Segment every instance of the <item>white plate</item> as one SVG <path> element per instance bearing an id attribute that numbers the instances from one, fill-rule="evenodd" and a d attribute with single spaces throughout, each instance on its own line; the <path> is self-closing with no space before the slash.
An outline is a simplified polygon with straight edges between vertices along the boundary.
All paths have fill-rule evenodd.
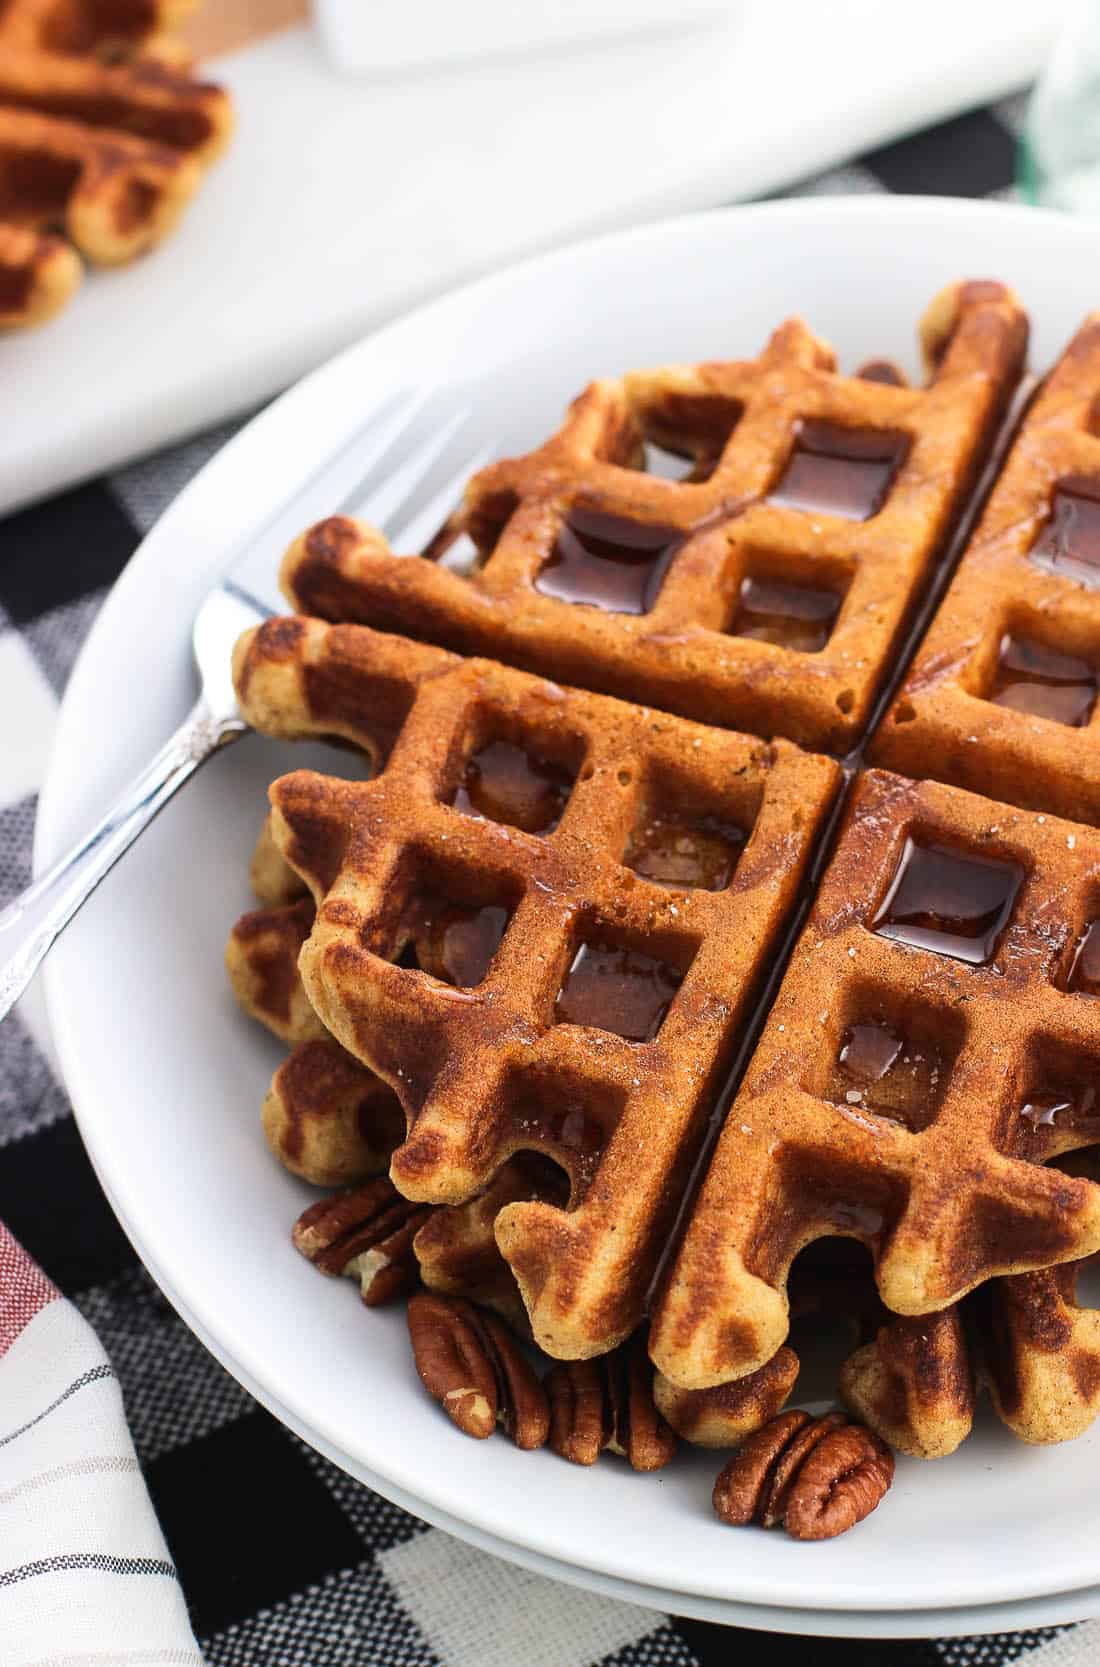
<path id="1" fill-rule="evenodd" d="M 822 1547 L 719 1528 L 706 1504 L 715 1458 L 689 1452 L 658 1477 L 638 1476 L 611 1460 L 582 1475 L 548 1454 L 520 1455 L 507 1441 L 465 1442 L 416 1388 L 401 1316 L 362 1314 L 350 1283 L 322 1281 L 289 1247 L 288 1228 L 308 1194 L 267 1156 L 255 1114 L 280 1048 L 236 1012 L 221 970 L 221 946 L 232 919 L 249 901 L 244 874 L 268 779 L 306 754 L 253 738 L 212 763 L 105 884 L 53 954 L 47 986 L 60 1054 L 86 1144 L 126 1229 L 185 1314 L 231 1369 L 304 1435 L 384 1492 L 494 1549 L 604 1590 L 623 1582 L 662 1606 L 805 1630 L 934 1632 L 993 1626 L 992 1606 L 1005 1605 L 1005 1624 L 1097 1611 L 1100 1432 L 1057 1450 L 1028 1450 L 987 1420 L 956 1456 L 935 1466 L 903 1461 L 887 1506 L 856 1532 Z M 564 402 L 589 376 L 653 362 L 755 352 L 782 315 L 800 309 L 850 364 L 873 353 L 912 358 L 913 326 L 927 298 L 953 276 L 999 275 L 1018 287 L 1035 319 L 1035 362 L 1047 363 L 1098 296 L 1100 228 L 1010 206 L 877 198 L 786 202 L 666 223 L 579 246 L 494 277 L 422 310 L 347 352 L 292 391 L 234 440 L 187 489 L 148 538 L 105 606 L 68 689 L 39 826 L 39 858 L 54 856 L 180 717 L 192 694 L 187 628 L 195 605 L 229 550 L 267 511 L 271 491 L 360 409 L 365 395 L 426 378 L 477 384 L 505 448 L 526 445 L 551 428 Z"/>

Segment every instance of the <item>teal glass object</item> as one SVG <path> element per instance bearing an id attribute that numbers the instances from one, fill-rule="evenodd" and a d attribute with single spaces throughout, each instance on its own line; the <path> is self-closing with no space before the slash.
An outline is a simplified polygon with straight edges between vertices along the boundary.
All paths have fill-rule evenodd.
<path id="1" fill-rule="evenodd" d="M 1017 182 L 1023 199 L 1032 203 L 1077 214 L 1100 214 L 1100 0 L 1071 0 L 1050 56 L 1032 93 L 1021 141 Z"/>

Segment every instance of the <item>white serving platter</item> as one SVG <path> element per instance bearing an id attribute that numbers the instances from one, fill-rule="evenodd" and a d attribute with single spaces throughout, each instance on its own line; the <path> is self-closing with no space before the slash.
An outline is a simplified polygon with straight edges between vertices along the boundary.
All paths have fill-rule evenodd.
<path id="1" fill-rule="evenodd" d="M 505 1440 L 465 1442 L 416 1387 L 401 1315 L 363 1313 L 350 1283 L 322 1281 L 290 1247 L 287 1229 L 310 1195 L 268 1157 L 256 1112 L 280 1049 L 235 1010 L 220 964 L 226 929 L 249 901 L 245 874 L 269 779 L 308 754 L 252 738 L 210 764 L 107 881 L 61 942 L 48 965 L 48 998 L 62 1064 L 87 1147 L 123 1223 L 175 1303 L 224 1362 L 292 1426 L 371 1485 L 481 1545 L 587 1585 L 712 1618 L 812 1632 L 962 1632 L 1099 1612 L 1100 1433 L 1045 1451 L 1020 1445 L 988 1418 L 954 1458 L 932 1465 L 904 1460 L 886 1506 L 855 1532 L 821 1547 L 719 1527 L 708 1509 L 714 1455 L 685 1453 L 659 1477 L 638 1476 L 609 1459 L 583 1474 L 549 1454 L 521 1455 Z M 180 718 L 192 695 L 187 631 L 194 606 L 239 539 L 268 516 L 273 481 L 285 491 L 372 397 L 423 380 L 472 388 L 504 451 L 532 444 L 589 376 L 662 361 L 754 353 L 783 314 L 798 310 L 837 347 L 844 365 L 881 353 L 913 363 L 913 327 L 927 299 L 953 276 L 1000 276 L 1015 285 L 1034 317 L 1034 362 L 1047 364 L 1100 294 L 1100 227 L 1004 205 L 880 197 L 787 202 L 681 219 L 576 246 L 477 283 L 364 340 L 283 397 L 205 467 L 150 534 L 105 605 L 68 688 L 40 818 L 38 859 L 53 857 Z"/>

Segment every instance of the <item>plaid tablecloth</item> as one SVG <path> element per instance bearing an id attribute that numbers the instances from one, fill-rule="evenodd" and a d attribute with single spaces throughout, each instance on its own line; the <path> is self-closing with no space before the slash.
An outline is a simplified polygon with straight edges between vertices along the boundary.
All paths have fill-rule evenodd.
<path id="1" fill-rule="evenodd" d="M 815 1640 L 733 1631 L 595 1597 L 524 1572 L 436 1531 L 359 1486 L 279 1425 L 210 1357 L 161 1296 L 118 1227 L 89 1166 L 56 1069 L 40 992 L 34 988 L 0 1031 L 0 1217 L 94 1327 L 119 1378 L 137 1452 L 209 1667 L 635 1667 L 726 1667 L 729 1661 L 887 1667 L 992 1667 L 1027 1656 L 1033 1667 L 1079 1667 L 1100 1660 L 1100 1623 L 1041 1633 L 898 1643 Z M 0 906 L 28 881 L 36 799 L 60 698 L 77 653 L 108 588 L 159 513 L 232 430 L 224 428 L 0 522 Z M 1009 197 L 1020 100 L 953 120 L 802 185 L 797 193 L 899 191 Z M 130 1660 L 123 1636 L 109 1663 Z M 0 1500 L 0 1579 L 4 1570 L 3 1504 Z"/>

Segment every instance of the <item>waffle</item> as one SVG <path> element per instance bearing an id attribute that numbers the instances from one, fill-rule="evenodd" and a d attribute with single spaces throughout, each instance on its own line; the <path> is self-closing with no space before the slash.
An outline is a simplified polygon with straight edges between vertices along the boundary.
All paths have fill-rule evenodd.
<path id="1" fill-rule="evenodd" d="M 1100 1247 L 1100 1189 L 1090 1180 L 1043 1165 L 1049 1157 L 1095 1144 L 1100 1132 L 1092 1085 L 1100 1052 L 1093 1005 L 1075 981 L 1075 947 L 1095 910 L 1100 833 L 1047 816 L 1026 813 L 947 787 L 870 771 L 857 783 L 831 864 L 726 1124 L 659 1305 L 651 1343 L 658 1366 L 681 1387 L 702 1388 L 756 1369 L 787 1336 L 786 1276 L 792 1259 L 806 1244 L 833 1233 L 856 1238 L 873 1251 L 879 1292 L 890 1311 L 911 1316 L 942 1310 L 984 1280 L 1078 1259 Z"/>
<path id="2" fill-rule="evenodd" d="M 330 1037 L 308 1004 L 297 969 L 297 957 L 313 923 L 313 900 L 301 898 L 247 913 L 235 924 L 226 946 L 225 960 L 231 986 L 243 1010 L 291 1047 L 288 1055 L 276 1070 L 262 1108 L 262 1124 L 271 1151 L 293 1173 L 312 1184 L 325 1187 L 353 1185 L 385 1170 L 404 1131 L 404 1118 L 393 1092 Z M 252 866 L 255 889 L 262 896 L 291 889 L 270 844 L 265 825 Z"/>
<path id="3" fill-rule="evenodd" d="M 104 30 L 137 28 L 139 12 L 154 16 L 154 7 L 48 8 L 17 4 L 0 13 L 0 322 L 9 327 L 39 322 L 63 305 L 80 280 L 74 251 L 93 265 L 125 263 L 158 243 L 171 230 L 201 182 L 204 171 L 226 145 L 233 122 L 228 97 L 220 88 L 201 83 L 154 62 L 101 62 L 97 56 L 70 56 L 73 42 L 88 39 L 87 52 L 118 48 L 114 36 L 95 35 L 97 15 Z M 64 259 L 53 237 L 60 232 L 73 247 Z M 46 44 L 56 36 L 71 44 L 61 49 Z"/>
<path id="4" fill-rule="evenodd" d="M 1034 401 L 956 576 L 875 742 L 875 757 L 893 769 L 924 773 L 1023 806 L 1095 824 L 1100 822 L 1100 725 L 1096 712 L 1100 660 L 1100 312 L 1081 327 Z"/>
<path id="5" fill-rule="evenodd" d="M 480 550 L 480 566 L 469 576 L 448 568 L 443 539 L 421 558 L 396 557 L 373 528 L 340 516 L 317 524 L 292 545 L 283 564 L 283 588 L 298 612 L 393 630 L 719 725 L 844 751 L 860 737 L 924 577 L 944 542 L 987 448 L 1025 352 L 1027 323 L 1014 297 L 999 283 L 953 285 L 930 309 L 921 328 L 932 380 L 920 390 L 881 380 L 881 365 L 849 379 L 836 373 L 833 352 L 798 319 L 782 325 L 758 360 L 666 369 L 593 384 L 575 401 L 557 435 L 528 457 L 493 464 L 472 479 L 459 523 Z M 647 446 L 666 447 L 689 461 L 683 480 L 644 473 Z"/>
<path id="6" fill-rule="evenodd" d="M 270 1149 L 291 1172 L 319 1187 L 351 1186 L 385 1170 L 405 1131 L 405 1118 L 394 1093 L 329 1035 L 308 1005 L 296 963 L 315 914 L 312 899 L 301 899 L 302 883 L 277 852 L 266 820 L 250 866 L 254 892 L 270 906 L 242 915 L 230 933 L 225 958 L 231 986 L 243 1010 L 293 1047 L 274 1075 L 261 1115 Z M 494 1234 L 495 1218 L 504 1204 L 537 1198 L 565 1203 L 569 1188 L 561 1169 L 534 1153 L 520 1153 L 499 1169 L 486 1191 L 463 1206 L 435 1210 L 414 1244 L 424 1284 L 443 1293 L 459 1295 L 497 1310 L 524 1329 L 527 1316 L 514 1279 L 497 1246 Z"/>
<path id="7" fill-rule="evenodd" d="M 315 909 L 311 898 L 302 898 L 295 902 L 249 912 L 235 924 L 225 948 L 226 967 L 234 992 L 242 1008 L 288 1044 L 323 1038 L 328 1034 L 309 1004 L 297 970 L 297 958 L 312 929 Z"/>
<path id="8" fill-rule="evenodd" d="M 496 1241 L 495 1224 L 501 1210 L 514 1203 L 539 1201 L 563 1208 L 568 1202 L 569 1182 L 559 1167 L 536 1152 L 518 1152 L 497 1171 L 484 1191 L 466 1204 L 435 1208 L 413 1242 L 423 1285 L 444 1294 L 461 1296 L 501 1313 L 518 1332 L 530 1335 L 529 1320 L 516 1280 Z"/>
<path id="9" fill-rule="evenodd" d="M 336 1039 L 399 1093 L 410 1127 L 390 1170 L 399 1190 L 414 1201 L 461 1204 L 477 1196 L 517 1150 L 551 1157 L 569 1176 L 569 1203 L 513 1202 L 498 1214 L 495 1236 L 519 1283 L 537 1341 L 551 1354 L 572 1359 L 607 1351 L 636 1327 L 660 1246 L 757 984 L 773 955 L 840 774 L 831 761 L 700 726 L 358 627 L 287 618 L 269 622 L 239 644 L 234 671 L 243 714 L 270 736 L 336 735 L 368 750 L 379 773 L 363 784 L 298 771 L 272 786 L 274 842 L 318 898 L 318 919 L 298 961 L 311 1006 Z"/>
<path id="10" fill-rule="evenodd" d="M 136 54 L 166 56 L 178 61 L 185 57 L 182 48 L 167 45 L 174 31 L 196 8 L 197 0 L 0 0 L 0 50 L 34 50 L 113 61 Z"/>
<path id="11" fill-rule="evenodd" d="M 0 329 L 45 322 L 64 306 L 79 284 L 82 274 L 79 258 L 61 238 L 0 222 Z"/>
<path id="12" fill-rule="evenodd" d="M 984 1375 L 1000 1419 L 1023 1441 L 1041 1444 L 1058 1442 L 1081 1435 L 1100 1413 L 1100 1311 L 1077 1305 L 1077 1283 L 1083 1266 L 1079 1261 L 998 1281 L 989 1305 L 985 1334 Z"/>
<path id="13" fill-rule="evenodd" d="M 924 1459 L 952 1452 L 970 1431 L 978 1382 L 986 1384 L 1001 1420 L 1027 1442 L 1056 1442 L 1081 1434 L 1100 1410 L 1100 1314 L 1075 1305 L 1081 1262 L 990 1282 L 965 1327 L 959 1304 L 932 1316 L 900 1317 L 887 1313 L 862 1270 L 827 1244 L 830 1256 L 792 1269 L 791 1313 L 843 1316 L 860 1344 L 842 1366 L 837 1388 L 849 1408 L 897 1450 Z M 274 1153 L 295 1174 L 319 1187 L 355 1186 L 386 1169 L 404 1130 L 404 1117 L 394 1094 L 331 1038 L 299 1040 L 274 1076 L 263 1110 L 264 1129 Z M 522 1334 L 530 1330 L 518 1285 L 495 1240 L 496 1217 L 509 1203 L 536 1200 L 565 1205 L 569 1186 L 560 1167 L 536 1153 L 518 1152 L 497 1171 L 484 1192 L 464 1205 L 433 1209 L 412 1242 L 425 1286 L 494 1309 Z M 654 1384 L 657 1407 L 679 1435 L 697 1445 L 730 1448 L 768 1421 L 797 1390 L 799 1355 L 784 1345 L 765 1366 L 747 1376 L 708 1390 L 683 1390 L 659 1373 Z M 287 1041 L 286 1012 L 301 1010 L 297 957 L 313 906 L 296 899 L 241 917 L 226 952 L 235 991 L 245 1010 Z M 283 899 L 302 885 L 277 852 L 266 823 L 252 862 L 254 890 L 264 899 Z"/>
<path id="14" fill-rule="evenodd" d="M 841 1396 L 851 1409 L 895 1448 L 913 1456 L 932 1459 L 951 1453 L 970 1432 L 978 1388 L 987 1389 L 1000 1420 L 1019 1438 L 1033 1444 L 1057 1443 L 1082 1435 L 1100 1412 L 1100 1311 L 1077 1305 L 1077 1284 L 1085 1263 L 1077 1261 L 992 1281 L 964 1303 L 931 1315 L 901 1318 L 882 1313 L 869 1338 L 843 1365 L 839 1382 Z"/>

